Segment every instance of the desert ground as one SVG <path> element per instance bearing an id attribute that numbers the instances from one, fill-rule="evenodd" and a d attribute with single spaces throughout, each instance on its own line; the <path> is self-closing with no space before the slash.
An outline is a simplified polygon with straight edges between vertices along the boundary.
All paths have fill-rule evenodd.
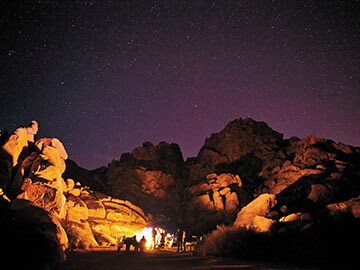
<path id="1" fill-rule="evenodd" d="M 146 270 L 155 269 L 159 270 L 168 269 L 172 269 L 203 270 L 207 269 L 216 270 L 237 269 L 254 270 L 252 269 L 263 270 L 277 270 L 281 269 L 302 270 L 314 270 L 319 268 L 307 268 L 291 266 L 282 264 L 251 262 L 235 259 L 196 255 L 191 252 L 176 252 L 175 248 L 151 251 L 146 251 L 143 253 L 133 251 L 127 252 L 122 250 L 118 251 L 114 248 L 107 248 L 105 249 L 81 250 L 75 250 L 67 253 L 67 260 L 62 269 L 63 270 Z"/>

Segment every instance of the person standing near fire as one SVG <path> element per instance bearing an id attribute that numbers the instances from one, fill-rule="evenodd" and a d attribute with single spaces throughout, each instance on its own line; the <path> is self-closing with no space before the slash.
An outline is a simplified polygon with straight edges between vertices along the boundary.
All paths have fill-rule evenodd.
<path id="1" fill-rule="evenodd" d="M 146 248 L 146 240 L 145 236 L 142 236 L 141 240 L 139 242 L 139 250 L 140 252 L 144 252 Z"/>
<path id="2" fill-rule="evenodd" d="M 183 252 L 186 252 L 186 231 L 184 230 L 182 230 L 182 238 L 181 236 L 182 240 L 181 242 L 182 242 L 183 249 L 182 247 Z"/>
<path id="3" fill-rule="evenodd" d="M 157 231 L 156 233 L 156 228 L 152 228 L 152 237 L 151 242 L 152 240 L 151 245 L 151 247 L 154 251 L 156 247 L 156 237 Z"/>
<path id="4" fill-rule="evenodd" d="M 183 232 L 179 227 L 176 232 L 176 236 L 177 248 L 177 252 L 183 251 L 182 250 L 182 236 Z"/>

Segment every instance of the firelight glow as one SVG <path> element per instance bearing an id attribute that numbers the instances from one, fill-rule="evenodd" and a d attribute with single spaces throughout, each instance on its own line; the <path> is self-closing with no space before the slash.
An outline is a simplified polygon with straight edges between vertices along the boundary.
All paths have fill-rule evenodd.
<path id="1" fill-rule="evenodd" d="M 145 246 L 148 251 L 151 247 L 152 243 L 152 232 L 153 228 L 151 227 L 145 227 L 138 235 L 137 233 L 136 240 L 139 241 L 144 236 L 146 240 L 146 244 Z"/>

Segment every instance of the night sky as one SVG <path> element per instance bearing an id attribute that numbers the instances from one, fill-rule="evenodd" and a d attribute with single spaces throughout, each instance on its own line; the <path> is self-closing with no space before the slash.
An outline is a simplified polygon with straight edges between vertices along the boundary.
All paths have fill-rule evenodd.
<path id="1" fill-rule="evenodd" d="M 302 138 L 308 135 L 316 135 L 360 147 L 360 2 L 351 0 L 306 1 L 302 0 L 266 1 L 209 1 L 153 1 L 149 0 L 109 1 L 43 1 L 0 1 L 0 70 L 0 128 L 12 132 L 17 126 L 28 125 L 34 118 L 39 124 L 38 137 L 57 137 L 62 141 L 70 157 L 84 168 L 92 169 L 105 165 L 146 141 L 150 141 L 156 144 L 162 141 L 179 144 L 185 158 L 197 155 L 206 138 L 219 131 L 232 119 L 250 117 L 258 121 L 264 121 L 287 138 L 294 136 Z"/>

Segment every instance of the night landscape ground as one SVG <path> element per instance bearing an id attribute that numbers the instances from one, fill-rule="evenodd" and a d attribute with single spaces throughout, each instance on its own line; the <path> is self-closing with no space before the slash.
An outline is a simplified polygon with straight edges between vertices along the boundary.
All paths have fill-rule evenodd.
<path id="1" fill-rule="evenodd" d="M 208 270 L 222 270 L 239 269 L 250 270 L 312 270 L 321 269 L 314 267 L 296 266 L 289 264 L 281 264 L 277 263 L 248 261 L 244 260 L 219 257 L 194 255 L 190 252 L 178 253 L 173 249 L 157 251 L 148 251 L 143 254 L 133 252 L 127 253 L 124 250 L 119 252 L 114 249 L 109 248 L 107 249 L 75 251 L 68 254 L 68 259 L 61 270 L 147 270 Z M 344 269 L 342 268 L 333 268 L 329 266 L 325 269 Z"/>

